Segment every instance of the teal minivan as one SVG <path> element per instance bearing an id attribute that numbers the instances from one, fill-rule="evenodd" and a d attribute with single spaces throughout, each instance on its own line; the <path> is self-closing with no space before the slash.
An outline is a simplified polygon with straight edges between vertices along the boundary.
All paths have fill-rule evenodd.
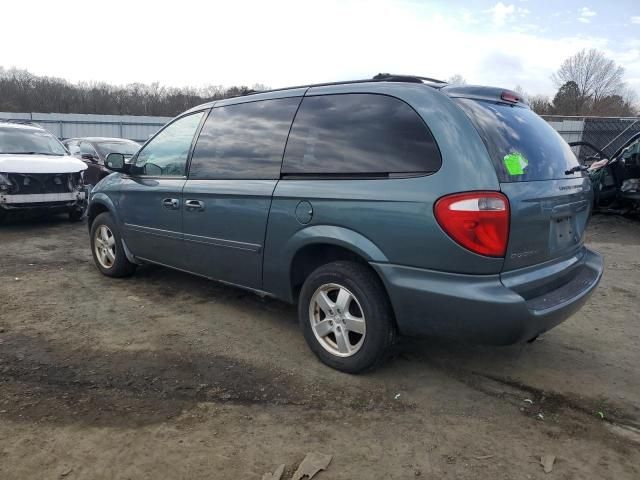
<path id="1" fill-rule="evenodd" d="M 430 335 L 483 343 L 506 344 L 529 341 L 574 314 L 598 284 L 604 270 L 601 256 L 585 247 L 582 239 L 591 213 L 593 194 L 589 180 L 565 141 L 514 92 L 498 88 L 454 85 L 421 77 L 381 74 L 369 80 L 314 85 L 261 92 L 204 104 L 179 115 L 156 134 L 125 164 L 122 154 L 109 154 L 105 166 L 115 172 L 98 183 L 91 193 L 88 215 L 91 247 L 97 268 L 108 277 L 131 276 L 140 264 L 151 263 L 181 270 L 298 304 L 299 321 L 310 348 L 328 366 L 354 374 L 377 366 L 389 355 L 397 335 Z"/>

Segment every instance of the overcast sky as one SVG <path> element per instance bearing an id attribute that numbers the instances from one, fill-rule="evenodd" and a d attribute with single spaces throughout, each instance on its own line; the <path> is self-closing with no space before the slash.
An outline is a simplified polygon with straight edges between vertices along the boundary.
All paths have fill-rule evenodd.
<path id="1" fill-rule="evenodd" d="M 468 82 L 507 87 L 522 86 L 528 93 L 555 93 L 550 77 L 564 59 L 582 48 L 594 47 L 602 50 L 626 69 L 625 81 L 640 95 L 640 0 L 597 0 L 415 1 L 251 1 L 247 0 L 225 1 L 153 1 L 126 0 L 41 1 L 3 2 L 0 66 L 24 68 L 36 74 L 56 76 L 75 81 L 104 81 L 112 83 L 153 82 L 175 86 L 232 85 L 261 83 L 271 87 L 368 77 L 380 72 L 416 74 L 445 79 L 456 73 L 464 76 Z"/>

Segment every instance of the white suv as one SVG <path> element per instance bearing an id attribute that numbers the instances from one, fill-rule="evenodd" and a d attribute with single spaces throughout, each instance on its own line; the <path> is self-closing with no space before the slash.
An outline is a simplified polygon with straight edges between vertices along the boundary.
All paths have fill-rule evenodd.
<path id="1" fill-rule="evenodd" d="M 41 127 L 31 124 L 25 124 L 0 121 L 0 218 L 10 211 L 27 210 L 44 210 L 52 212 L 68 212 L 70 220 L 79 220 L 84 215 L 87 195 L 83 181 L 83 172 L 87 167 L 85 163 L 71 155 L 57 138 Z"/>

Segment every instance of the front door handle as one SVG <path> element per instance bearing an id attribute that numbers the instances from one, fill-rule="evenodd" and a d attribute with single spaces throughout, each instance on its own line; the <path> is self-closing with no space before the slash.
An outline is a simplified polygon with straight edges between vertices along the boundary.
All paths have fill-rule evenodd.
<path id="1" fill-rule="evenodd" d="M 167 199 L 163 199 L 162 204 L 164 208 L 169 209 L 175 210 L 179 208 L 179 200 L 174 198 L 165 198 Z"/>
<path id="2" fill-rule="evenodd" d="M 191 200 L 191 199 L 185 201 L 185 207 L 187 211 L 204 211 L 204 202 L 197 200 Z"/>

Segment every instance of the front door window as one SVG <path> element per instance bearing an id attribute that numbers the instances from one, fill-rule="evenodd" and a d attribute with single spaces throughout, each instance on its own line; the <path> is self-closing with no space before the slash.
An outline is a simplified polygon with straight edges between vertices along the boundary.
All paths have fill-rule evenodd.
<path id="1" fill-rule="evenodd" d="M 139 153 L 131 170 L 132 175 L 163 176 L 182 177 L 186 175 L 186 164 L 193 138 L 203 116 L 205 112 L 201 111 L 178 119 L 166 127 L 147 144 Z"/>

